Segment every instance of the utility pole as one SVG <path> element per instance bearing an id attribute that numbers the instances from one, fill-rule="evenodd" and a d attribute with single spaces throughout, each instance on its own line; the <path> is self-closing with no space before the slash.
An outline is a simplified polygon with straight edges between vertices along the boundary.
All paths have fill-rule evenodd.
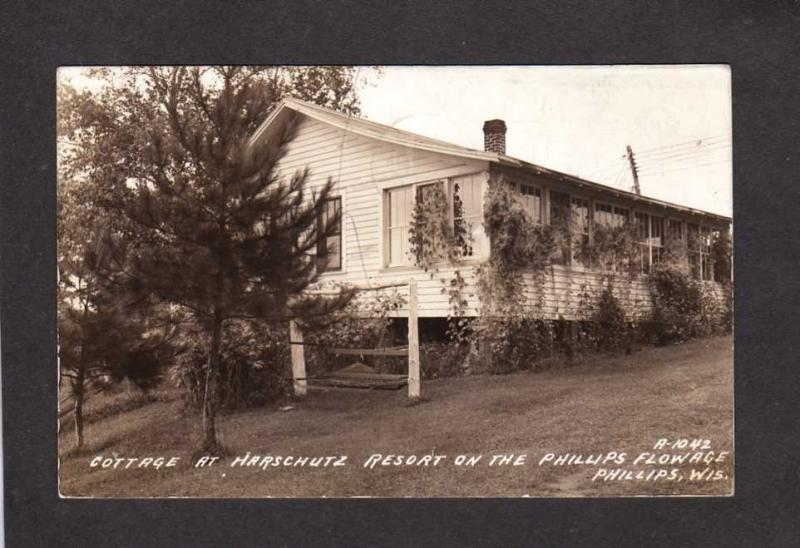
<path id="1" fill-rule="evenodd" d="M 627 156 L 630 166 L 633 178 L 634 185 L 633 190 L 637 195 L 641 194 L 636 162 L 635 161 L 634 154 L 630 145 L 627 145 Z"/>

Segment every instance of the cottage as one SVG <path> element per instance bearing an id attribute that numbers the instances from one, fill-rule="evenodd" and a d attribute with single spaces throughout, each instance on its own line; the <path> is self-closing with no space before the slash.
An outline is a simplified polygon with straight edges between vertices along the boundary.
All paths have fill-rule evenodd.
<path id="1" fill-rule="evenodd" d="M 405 282 L 414 278 L 419 288 L 419 316 L 425 318 L 447 317 L 452 308 L 442 283 L 458 270 L 465 282 L 463 293 L 468 305 L 460 313 L 471 317 L 480 314 L 474 267 L 488 259 L 492 246 L 482 227 L 484 198 L 492 182 L 501 177 L 512 185 L 517 198 L 534 222 L 548 225 L 568 214 L 572 239 L 590 241 L 597 227 L 630 223 L 637 228 L 638 266 L 644 274 L 663 259 L 667 236 L 687 243 L 686 266 L 697 278 L 715 286 L 730 274 L 714 266 L 709 251 L 712 234 L 730 231 L 730 218 L 612 188 L 511 157 L 505 154 L 505 122 L 493 119 L 483 124 L 485 150 L 474 150 L 407 132 L 294 99 L 284 100 L 255 133 L 254 140 L 273 140 L 291 119 L 297 131 L 278 167 L 286 175 L 309 167 L 308 183 L 313 189 L 332 177 L 336 194 L 329 200 L 329 212 L 342 211 L 339 227 L 318 252 L 325 260 L 321 280 L 366 286 Z M 538 298 L 541 318 L 578 319 L 581 294 L 598 290 L 612 265 L 589 264 L 573 250 L 580 246 L 567 246 L 537 283 L 526 277 L 525 298 Z M 409 233 L 415 201 L 434 188 L 443 191 L 451 225 L 467 230 L 469 238 L 455 264 L 440 264 L 434 277 L 415 264 L 410 247 Z M 644 276 L 626 278 L 620 298 L 630 315 L 646 313 L 651 301 Z"/>

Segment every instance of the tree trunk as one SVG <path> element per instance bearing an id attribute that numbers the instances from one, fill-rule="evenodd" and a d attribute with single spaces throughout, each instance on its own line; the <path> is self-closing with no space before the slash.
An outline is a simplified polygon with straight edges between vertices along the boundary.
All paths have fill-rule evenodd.
<path id="1" fill-rule="evenodd" d="M 74 421 L 76 445 L 78 449 L 82 449 L 84 442 L 83 425 L 83 408 L 85 387 L 84 384 L 84 373 L 83 368 L 79 368 L 76 375 L 75 383 L 73 386 L 73 392 L 75 400 L 74 407 Z"/>
<path id="2" fill-rule="evenodd" d="M 203 425 L 204 437 L 202 445 L 202 449 L 210 453 L 216 452 L 219 447 L 216 431 L 216 417 L 218 389 L 217 384 L 217 378 L 219 369 L 221 338 L 222 320 L 219 314 L 215 314 L 213 328 L 211 346 L 209 357 L 204 394 L 203 411 Z"/>

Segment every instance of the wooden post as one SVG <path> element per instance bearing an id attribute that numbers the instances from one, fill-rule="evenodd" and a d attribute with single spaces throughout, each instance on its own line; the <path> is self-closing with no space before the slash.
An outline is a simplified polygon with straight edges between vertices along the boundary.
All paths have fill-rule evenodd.
<path id="1" fill-rule="evenodd" d="M 303 334 L 295 320 L 290 320 L 289 329 L 290 347 L 292 366 L 293 387 L 295 396 L 306 396 L 307 390 L 306 371 L 304 354 L 303 339 Z"/>
<path id="2" fill-rule="evenodd" d="M 411 279 L 409 283 L 408 308 L 408 394 L 409 398 L 418 398 L 420 395 L 420 372 L 419 349 L 418 320 L 418 306 L 417 285 L 415 280 Z"/>

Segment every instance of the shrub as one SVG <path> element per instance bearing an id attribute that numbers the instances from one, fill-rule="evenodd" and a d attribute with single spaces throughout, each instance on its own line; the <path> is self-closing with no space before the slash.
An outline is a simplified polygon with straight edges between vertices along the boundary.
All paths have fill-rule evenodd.
<path id="1" fill-rule="evenodd" d="M 653 304 L 652 327 L 657 344 L 666 344 L 684 341 L 693 337 L 700 337 L 723 332 L 730 323 L 730 309 L 726 299 L 714 290 L 714 286 L 694 279 L 685 271 L 668 265 L 664 265 L 654 270 L 650 277 Z M 723 287 L 723 291 L 728 291 L 728 287 Z"/>
<path id="2" fill-rule="evenodd" d="M 519 370 L 527 370 L 535 368 L 537 361 L 543 357 L 552 354 L 555 344 L 554 322 L 516 316 L 481 318 L 477 324 L 475 341 L 479 340 L 481 346 L 478 350 L 483 365 L 479 366 L 479 370 L 485 368 L 491 374 L 504 374 Z"/>
<path id="3" fill-rule="evenodd" d="M 629 330 L 624 310 L 613 291 L 613 287 L 609 282 L 600 294 L 597 305 L 592 318 L 591 337 L 597 347 L 602 350 L 613 351 L 618 351 L 622 350 L 629 351 L 631 343 Z"/>
<path id="4" fill-rule="evenodd" d="M 372 293 L 368 294 L 367 298 L 352 301 L 346 308 L 329 316 L 320 319 L 316 322 L 307 322 L 303 327 L 305 342 L 309 343 L 305 348 L 308 375 L 330 372 L 356 361 L 359 357 L 349 356 L 342 357 L 334 355 L 333 348 L 374 348 L 395 345 L 395 335 L 392 329 L 393 321 L 391 314 L 403 306 L 404 298 L 396 291 Z M 375 357 L 369 360 L 376 369 L 390 371 L 399 370 L 398 359 L 389 357 Z"/>
<path id="5" fill-rule="evenodd" d="M 463 374 L 466 370 L 470 353 L 470 349 L 468 345 L 461 345 L 450 342 L 431 342 L 420 345 L 420 361 L 421 375 L 423 379 L 431 379 L 457 376 Z"/>
<path id="6" fill-rule="evenodd" d="M 284 376 L 289 359 L 286 328 L 273 325 L 256 325 L 246 322 L 230 322 L 224 326 L 225 334 L 221 351 L 221 364 L 218 374 L 218 395 L 220 408 L 228 410 L 262 405 L 277 400 L 285 394 Z M 170 378 L 175 385 L 183 389 L 184 403 L 189 410 L 198 411 L 202 408 L 208 361 L 207 347 L 200 331 L 188 330 L 182 337 L 183 351 L 179 353 L 170 371 Z"/>

